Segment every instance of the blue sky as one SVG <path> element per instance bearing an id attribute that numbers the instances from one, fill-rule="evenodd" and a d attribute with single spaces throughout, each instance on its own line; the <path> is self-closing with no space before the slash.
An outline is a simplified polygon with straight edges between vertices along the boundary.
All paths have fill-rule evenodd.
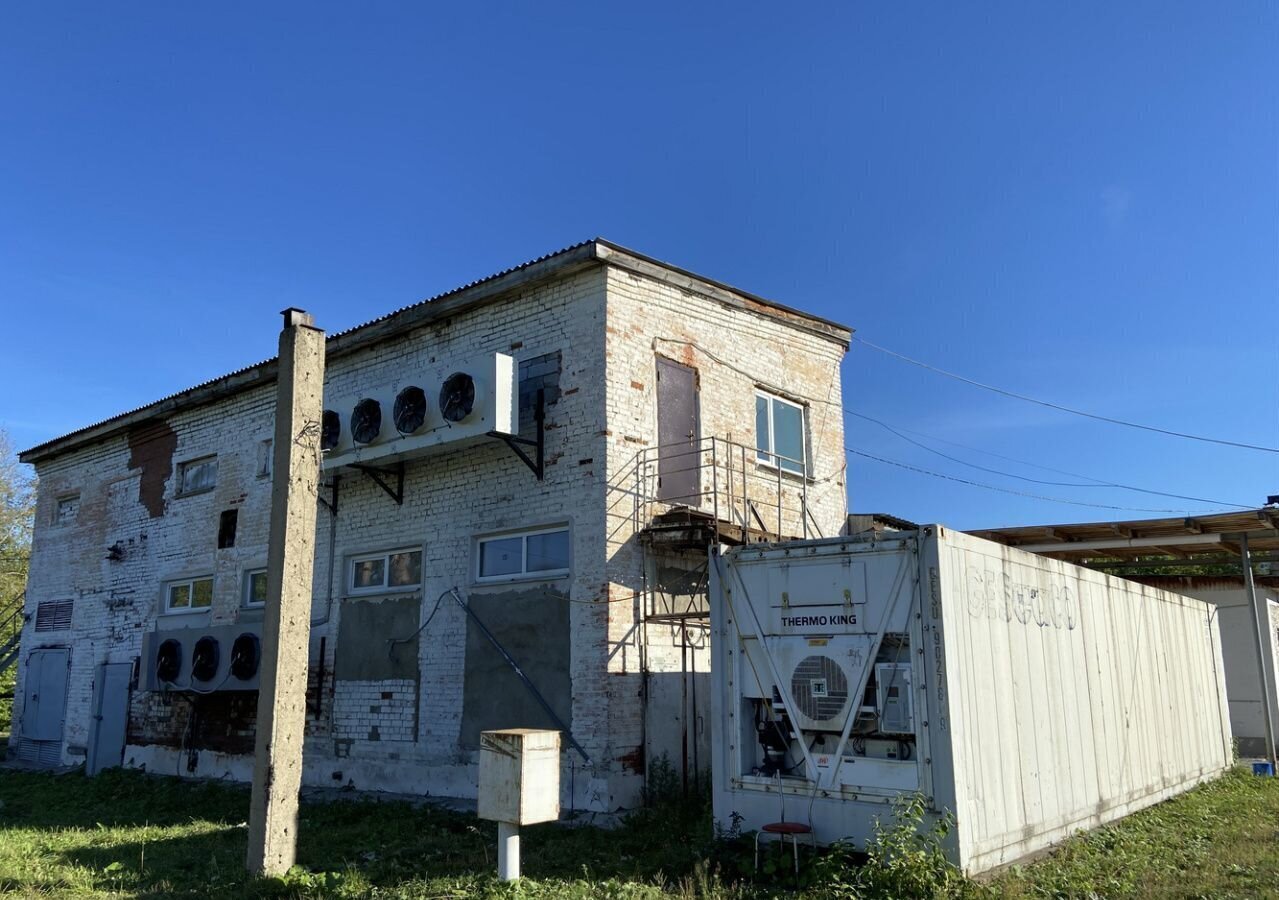
<path id="1" fill-rule="evenodd" d="M 281 307 L 301 305 L 334 331 L 594 234 L 855 327 L 867 340 L 976 379 L 1120 419 L 1278 447 L 1279 419 L 1279 7 L 1271 3 L 1014 4 L 684 4 L 635 6 L 510 4 L 34 4 L 6 7 L 0 32 L 0 318 L 9 337 L 0 356 L 0 424 L 24 447 L 273 354 Z M 958 459 L 1039 480 L 1078 481 L 989 455 L 993 453 L 1115 482 L 1245 505 L 1279 492 L 1279 455 L 1194 443 L 1080 419 L 955 383 L 855 344 L 843 368 L 846 404 Z M 852 506 L 961 527 L 1139 517 L 1144 513 L 1055 503 L 961 484 L 853 456 L 849 466 Z M 902 440 L 867 420 L 849 418 L 847 444 L 876 456 L 1004 488 L 1093 504 L 1198 511 L 1218 507 L 1107 488 L 1040 485 L 970 468 Z"/>

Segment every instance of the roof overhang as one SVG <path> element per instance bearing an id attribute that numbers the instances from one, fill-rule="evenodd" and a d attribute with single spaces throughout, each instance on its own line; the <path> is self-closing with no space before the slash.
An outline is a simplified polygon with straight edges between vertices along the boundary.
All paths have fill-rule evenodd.
<path id="1" fill-rule="evenodd" d="M 1148 565 L 1154 560 L 1166 559 L 1168 564 L 1187 563 L 1238 562 L 1245 543 L 1254 558 L 1279 558 L 1279 507 L 1265 507 L 1254 510 L 1176 518 L 1030 526 L 973 530 L 973 535 L 1027 551 L 1082 564 L 1104 560 L 1127 562 L 1139 560 Z"/>

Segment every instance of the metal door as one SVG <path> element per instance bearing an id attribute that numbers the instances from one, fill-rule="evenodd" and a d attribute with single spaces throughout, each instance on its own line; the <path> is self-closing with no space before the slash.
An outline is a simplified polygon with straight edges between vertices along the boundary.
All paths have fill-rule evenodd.
<path id="1" fill-rule="evenodd" d="M 92 776 L 105 769 L 121 765 L 125 742 L 130 682 L 132 678 L 133 665 L 128 663 L 102 664 L 97 670 L 93 706 L 94 712 L 85 773 Z"/>
<path id="2" fill-rule="evenodd" d="M 663 358 L 657 357 L 658 472 L 658 500 L 695 507 L 700 504 L 700 480 L 698 443 L 700 430 L 697 389 L 697 370 Z"/>
<path id="3" fill-rule="evenodd" d="M 24 682 L 24 701 L 19 734 L 18 757 L 29 762 L 53 766 L 60 761 L 67 691 L 69 650 L 64 648 L 34 650 L 28 658 Z"/>

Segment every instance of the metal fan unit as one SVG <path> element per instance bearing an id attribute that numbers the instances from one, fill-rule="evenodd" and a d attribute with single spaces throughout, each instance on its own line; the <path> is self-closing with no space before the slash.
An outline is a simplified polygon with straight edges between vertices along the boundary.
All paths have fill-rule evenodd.
<path id="1" fill-rule="evenodd" d="M 191 676 L 193 680 L 208 683 L 214 680 L 218 672 L 220 656 L 219 642 L 216 638 L 207 635 L 198 639 L 195 644 L 192 655 Z"/>
<path id="2" fill-rule="evenodd" d="M 455 372 L 444 381 L 440 394 L 440 411 L 446 421 L 453 423 L 460 423 L 468 417 L 474 408 L 476 396 L 474 378 L 465 372 Z"/>
<path id="3" fill-rule="evenodd" d="M 182 647 L 179 641 L 172 639 L 162 641 L 156 652 L 154 662 L 154 671 L 156 680 L 163 683 L 172 683 L 177 681 L 182 672 Z"/>
<path id="4" fill-rule="evenodd" d="M 229 671 L 231 676 L 240 681 L 248 681 L 257 675 L 260 663 L 260 641 L 257 635 L 249 632 L 238 635 L 232 645 L 231 656 Z"/>
<path id="5" fill-rule="evenodd" d="M 425 422 L 427 411 L 427 399 L 424 390 L 417 386 L 409 386 L 400 391 L 397 395 L 394 404 L 393 415 L 395 427 L 398 433 L 402 435 L 411 434 L 421 428 Z"/>
<path id="6" fill-rule="evenodd" d="M 834 721 L 842 728 L 843 720 L 840 714 L 846 707 L 849 694 L 848 678 L 842 668 L 833 658 L 823 655 L 812 655 L 803 659 L 795 668 L 790 683 L 791 694 L 797 712 L 815 723 L 830 723 Z"/>
<path id="7" fill-rule="evenodd" d="M 325 409 L 322 414 L 321 435 L 321 451 L 329 451 L 335 449 L 339 444 L 341 436 L 341 417 L 337 411 L 330 409 Z"/>
<path id="8" fill-rule="evenodd" d="M 333 471 L 347 466 L 380 467 L 437 452 L 443 452 L 519 434 L 518 378 L 515 360 L 508 354 L 490 353 L 474 357 L 447 358 L 388 374 L 386 382 L 363 381 L 358 393 L 333 394 L 333 385 L 326 386 L 324 406 L 335 413 L 332 417 L 326 412 L 322 434 L 324 471 Z"/>
<path id="9" fill-rule="evenodd" d="M 376 440 L 382 429 L 382 418 L 381 405 L 377 400 L 370 398 L 363 398 L 355 406 L 351 415 L 351 431 L 354 441 L 361 444 L 369 444 Z"/>
<path id="10" fill-rule="evenodd" d="M 260 625 L 251 622 L 227 625 L 168 628 L 143 634 L 141 657 L 144 669 L 139 673 L 140 689 L 148 691 L 193 691 L 201 693 L 254 690 L 258 688 L 261 662 Z"/>

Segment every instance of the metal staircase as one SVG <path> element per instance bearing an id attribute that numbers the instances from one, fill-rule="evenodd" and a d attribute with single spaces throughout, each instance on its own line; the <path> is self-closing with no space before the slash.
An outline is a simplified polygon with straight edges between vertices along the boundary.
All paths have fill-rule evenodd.
<path id="1" fill-rule="evenodd" d="M 14 600 L 12 610 L 0 620 L 0 675 L 16 664 L 19 656 L 23 621 L 24 595 L 20 595 Z"/>

